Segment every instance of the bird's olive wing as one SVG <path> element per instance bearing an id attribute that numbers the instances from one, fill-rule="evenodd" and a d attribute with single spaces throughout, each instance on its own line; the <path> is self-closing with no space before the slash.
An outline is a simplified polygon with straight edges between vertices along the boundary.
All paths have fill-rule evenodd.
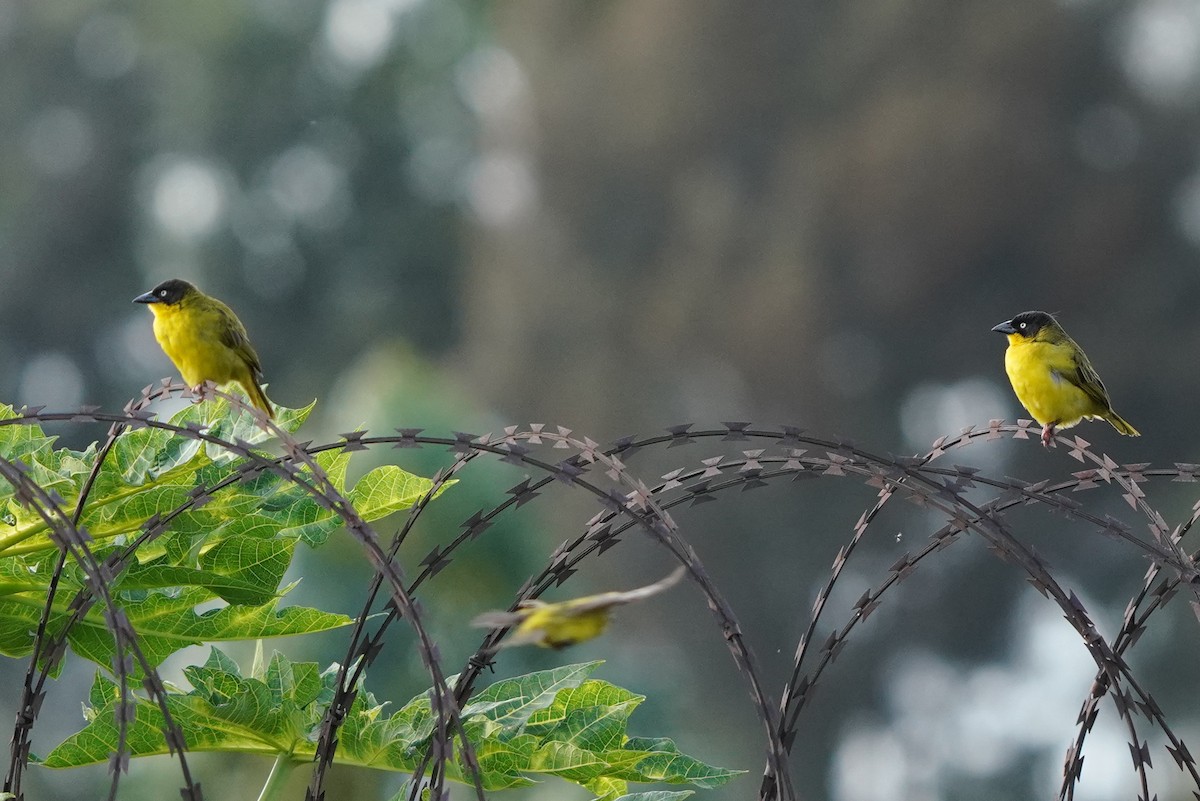
<path id="1" fill-rule="evenodd" d="M 662 592 L 678 583 L 686 572 L 686 567 L 680 566 L 667 576 L 659 581 L 652 584 L 626 591 L 614 592 L 607 592 L 563 602 L 563 613 L 572 616 L 578 616 L 596 610 L 640 601 Z"/>
<path id="2" fill-rule="evenodd" d="M 1074 355 L 1075 369 L 1075 375 L 1070 377 L 1071 382 L 1081 389 L 1101 408 L 1106 409 L 1110 407 L 1110 401 L 1107 391 L 1098 374 L 1082 350 L 1076 346 Z"/>
<path id="3" fill-rule="evenodd" d="M 619 592 L 606 592 L 565 601 L 553 605 L 558 613 L 565 617 L 579 617 L 589 613 L 608 608 L 628 602 L 625 598 L 625 593 Z"/>
<path id="4" fill-rule="evenodd" d="M 232 312 L 226 309 L 222 315 L 222 321 L 221 342 L 233 350 L 248 365 L 255 376 L 261 375 L 262 370 L 259 358 L 250 343 L 245 328 Z"/>
<path id="5" fill-rule="evenodd" d="M 505 628 L 514 626 L 520 623 L 524 619 L 525 615 L 513 612 L 497 611 L 488 611 L 480 614 L 471 621 L 471 625 L 475 627 L 486 628 Z"/>

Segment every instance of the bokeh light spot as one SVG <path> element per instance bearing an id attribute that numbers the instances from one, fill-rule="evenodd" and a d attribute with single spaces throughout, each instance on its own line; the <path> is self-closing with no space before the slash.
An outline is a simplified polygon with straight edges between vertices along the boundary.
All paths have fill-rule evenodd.
<path id="1" fill-rule="evenodd" d="M 225 204 L 224 192 L 218 171 L 211 164 L 189 159 L 177 159 L 169 162 L 159 170 L 153 180 L 150 204 L 153 215 L 158 224 L 172 235 L 184 239 L 198 238 L 211 234 L 221 219 Z"/>
<path id="2" fill-rule="evenodd" d="M 1147 97 L 1161 103 L 1172 103 L 1185 99 L 1195 86 L 1200 59 L 1200 6 L 1193 0 L 1151 0 L 1136 4 L 1127 19 L 1120 51 L 1123 65 L 1133 84 Z"/>
<path id="3" fill-rule="evenodd" d="M 75 54 L 77 63 L 86 75 L 97 80 L 109 80 L 118 78 L 130 72 L 136 64 L 139 52 L 139 43 L 136 30 L 131 22 L 122 15 L 102 13 L 90 17 L 80 29 L 75 41 Z"/>
<path id="4" fill-rule="evenodd" d="M 531 166 L 527 158 L 517 154 L 498 152 L 484 156 L 476 162 L 471 172 L 468 195 L 470 207 L 482 223 L 491 227 L 506 227 L 520 221 L 534 206 L 537 193 Z"/>
<path id="5" fill-rule="evenodd" d="M 72 108 L 57 107 L 43 111 L 33 118 L 27 129 L 25 152 L 30 162 L 43 173 L 58 176 L 66 176 L 75 172 L 87 162 L 93 151 L 93 136 L 91 122 L 80 112 Z"/>
<path id="6" fill-rule="evenodd" d="M 324 41 L 330 53 L 343 65 L 361 70 L 371 67 L 382 58 L 393 37 L 393 19 L 385 3 L 375 0 L 334 0 L 327 8 L 324 30 Z"/>
<path id="7" fill-rule="evenodd" d="M 525 95 L 528 88 L 526 76 L 516 59 L 508 51 L 498 47 L 490 46 L 477 49 L 468 55 L 459 65 L 455 75 L 460 94 L 470 107 L 480 116 L 493 116 L 503 111 Z"/>
<path id="8" fill-rule="evenodd" d="M 280 211 L 290 218 L 318 228 L 329 228 L 341 223 L 348 213 L 349 201 L 344 170 L 332 162 L 324 152 L 317 148 L 303 145 L 291 148 L 280 156 L 271 167 L 268 178 L 268 192 Z"/>
<path id="9" fill-rule="evenodd" d="M 73 409 L 80 406 L 84 392 L 84 378 L 75 361 L 65 354 L 57 351 L 49 351 L 35 355 L 26 362 L 21 374 L 18 390 L 19 403 L 29 405 L 43 405 L 56 409 Z"/>
<path id="10" fill-rule="evenodd" d="M 1004 418 L 1010 414 L 1015 398 L 1010 402 L 1011 392 L 992 380 L 976 377 L 949 383 L 923 383 L 911 390 L 904 399 L 900 411 L 900 421 L 903 434 L 908 445 L 919 450 L 927 449 L 938 436 L 956 434 L 965 426 L 986 424 L 989 419 Z"/>
<path id="11" fill-rule="evenodd" d="M 1077 124 L 1075 140 L 1077 152 L 1084 163 L 1093 168 L 1106 171 L 1114 171 L 1129 166 L 1137 156 L 1142 137 L 1140 126 L 1136 118 L 1127 109 L 1111 104 L 1102 104 L 1089 109 L 1083 114 Z"/>

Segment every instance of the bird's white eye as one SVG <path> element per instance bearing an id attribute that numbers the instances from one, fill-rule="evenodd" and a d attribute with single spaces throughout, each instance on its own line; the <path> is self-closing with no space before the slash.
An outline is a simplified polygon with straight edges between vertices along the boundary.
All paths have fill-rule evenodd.
<path id="1" fill-rule="evenodd" d="M 159 296 L 164 298 L 168 295 L 167 290 L 164 289 L 159 291 Z M 1023 326 L 1025 324 L 1022 324 L 1022 328 Z"/>
<path id="2" fill-rule="evenodd" d="M 1023 322 L 1019 324 L 1019 328 L 1024 329 L 1027 327 L 1027 323 Z"/>

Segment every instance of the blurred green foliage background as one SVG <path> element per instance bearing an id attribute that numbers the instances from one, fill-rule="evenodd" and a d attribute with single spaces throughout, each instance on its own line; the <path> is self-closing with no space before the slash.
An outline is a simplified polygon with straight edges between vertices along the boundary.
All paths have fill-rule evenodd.
<path id="1" fill-rule="evenodd" d="M 312 437 L 327 439 L 358 426 L 481 432 L 528 420 L 568 426 L 599 441 L 689 421 L 752 420 L 850 436 L 876 452 L 914 453 L 963 426 L 1022 415 L 1002 373 L 1003 340 L 987 329 L 1029 307 L 1053 311 L 1089 352 L 1120 410 L 1145 436 L 1125 441 L 1101 424 L 1078 430 L 1120 462 L 1200 461 L 1192 400 L 1200 390 L 1197 245 L 1200 241 L 1200 5 L 1192 0 L 820 2 L 351 0 L 0 1 L 0 398 L 19 404 L 117 406 L 171 371 L 133 297 L 166 277 L 187 277 L 232 305 L 249 329 L 275 400 L 291 407 L 319 399 Z M 798 787 L 806 799 L 1019 799 L 1051 795 L 1092 668 L 1058 613 L 976 543 L 966 542 L 903 587 L 851 643 L 822 687 L 795 748 Z M 813 481 L 712 504 L 678 518 L 740 615 L 773 691 L 780 687 L 818 585 L 872 490 Z M 600 676 L 651 696 L 641 714 L 699 758 L 752 772 L 710 798 L 752 798 L 764 750 L 747 696 L 697 593 L 686 586 L 619 620 L 610 635 L 566 657 L 610 659 Z M 509 596 L 596 509 L 565 490 L 511 515 L 433 582 L 425 601 L 452 663 L 475 647 L 464 621 Z M 1146 566 L 1137 554 L 1037 512 L 1019 521 L 1109 634 Z M 1141 643 L 1135 663 L 1185 734 L 1200 727 L 1191 693 L 1195 618 L 1174 608 Z M 831 603 L 840 614 L 939 521 L 906 509 L 884 526 Z M 348 540 L 317 555 L 296 599 L 354 613 L 368 570 Z M 496 504 L 523 473 L 500 464 L 471 472 L 419 535 L 430 548 L 476 509 Z M 1107 714 L 1091 746 L 1080 801 L 1130 797 L 1132 782 L 1121 734 Z M 666 573 L 666 556 L 632 537 L 566 589 L 630 588 Z M 1056 478 L 1079 468 L 1065 453 L 1005 443 L 955 457 L 1002 475 Z M 369 677 L 376 693 L 402 701 L 422 688 L 419 662 L 397 638 L 389 671 Z M 42 751 L 71 729 L 88 675 L 81 666 L 52 695 Z M 205 789 L 223 797 L 260 781 L 268 765 L 222 759 L 203 761 Z M 700 445 L 630 459 L 646 480 L 715 453 Z M 128 798 L 157 797 L 175 778 L 169 763 L 137 767 Z M 331 797 L 383 797 L 396 778 L 345 773 Z M 1186 516 L 1196 492 L 1166 484 L 1147 491 L 1172 522 Z M 341 658 L 337 634 L 275 645 L 323 662 Z M 565 661 L 560 654 L 506 652 L 499 669 L 513 672 Z M 444 456 L 402 453 L 405 466 L 431 474 Z M 40 775 L 45 798 L 80 778 Z M 557 784 L 513 797 L 565 798 Z M 87 441 L 104 432 L 65 428 L 67 439 Z M 1117 514 L 1119 497 L 1085 498 Z"/>

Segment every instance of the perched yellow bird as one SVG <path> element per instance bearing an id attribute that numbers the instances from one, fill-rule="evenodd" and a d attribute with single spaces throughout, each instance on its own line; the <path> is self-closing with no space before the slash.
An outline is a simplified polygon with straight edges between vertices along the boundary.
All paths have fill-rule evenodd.
<path id="1" fill-rule="evenodd" d="M 1107 420 L 1121 435 L 1140 436 L 1139 432 L 1115 412 L 1103 383 L 1082 349 L 1067 334 L 1052 315 L 1039 311 L 1027 311 L 995 326 L 991 330 L 1007 335 L 1009 344 L 1005 354 L 1006 371 L 1019 401 L 1042 427 L 1042 444 L 1048 446 L 1056 430 L 1074 426 L 1084 418 Z"/>
<path id="2" fill-rule="evenodd" d="M 506 647 L 529 644 L 536 644 L 542 647 L 559 649 L 591 639 L 603 633 L 607 625 L 611 608 L 645 599 L 662 592 L 679 582 L 686 571 L 686 566 L 681 566 L 663 579 L 650 585 L 623 592 L 609 592 L 553 603 L 534 600 L 523 602 L 514 612 L 498 611 L 485 612 L 474 619 L 471 625 L 487 628 L 517 627 L 515 632 L 498 647 Z"/>
<path id="3" fill-rule="evenodd" d="M 136 303 L 147 303 L 154 316 L 153 330 L 157 341 L 182 375 L 185 382 L 197 389 L 207 380 L 219 385 L 234 381 L 241 385 L 253 404 L 270 418 L 274 417 L 273 407 L 259 384 L 262 372 L 259 359 L 249 341 L 244 326 L 230 308 L 220 301 L 203 293 L 190 283 L 179 279 L 171 279 L 161 283 L 153 289 L 133 299 Z"/>

